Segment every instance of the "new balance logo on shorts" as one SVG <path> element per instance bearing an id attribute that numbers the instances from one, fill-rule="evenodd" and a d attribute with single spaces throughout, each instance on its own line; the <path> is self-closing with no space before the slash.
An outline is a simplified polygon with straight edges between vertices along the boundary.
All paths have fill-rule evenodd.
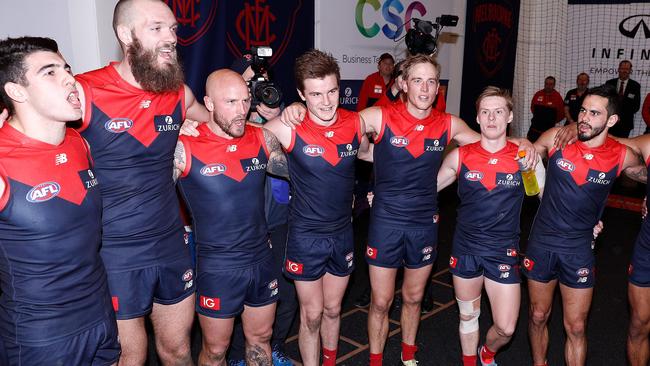
<path id="1" fill-rule="evenodd" d="M 214 310 L 220 310 L 220 298 L 212 298 L 204 296 L 200 296 L 200 306 L 207 309 Z"/>
<path id="2" fill-rule="evenodd" d="M 285 266 L 287 271 L 294 274 L 298 274 L 299 275 L 303 273 L 303 264 L 297 263 L 287 259 L 286 262 Z"/>
<path id="3" fill-rule="evenodd" d="M 457 264 L 457 258 L 456 258 L 452 256 L 450 256 L 449 265 L 452 268 L 456 268 Z"/>

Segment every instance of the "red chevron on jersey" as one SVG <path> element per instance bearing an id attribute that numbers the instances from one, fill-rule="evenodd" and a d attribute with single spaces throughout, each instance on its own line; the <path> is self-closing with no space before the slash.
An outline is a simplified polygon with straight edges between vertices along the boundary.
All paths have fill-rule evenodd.
<path id="1" fill-rule="evenodd" d="M 290 145 L 287 149 L 288 153 L 292 151 L 296 144 L 296 138 L 300 138 L 303 142 L 302 153 L 311 157 L 321 157 L 332 166 L 335 166 L 344 158 L 358 155 L 358 149 L 351 143 L 356 135 L 360 143 L 361 139 L 359 129 L 359 118 L 357 113 L 341 109 L 338 109 L 336 123 L 326 127 L 317 124 L 310 119 L 308 114 L 304 121 L 292 131 L 292 140 Z"/>
<path id="2" fill-rule="evenodd" d="M 606 173 L 616 169 L 615 175 L 618 176 L 625 158 L 625 146 L 608 137 L 603 145 L 595 148 L 591 148 L 579 141 L 565 147 L 554 161 L 549 161 L 549 164 L 556 164 L 559 169 L 569 173 L 577 185 L 581 186 L 587 183 L 608 184 L 610 183 Z M 552 149 L 548 152 L 551 158 L 556 151 L 556 149 Z M 611 153 L 616 150 L 619 153 Z"/>
<path id="3" fill-rule="evenodd" d="M 408 112 L 406 103 L 398 103 L 392 106 L 382 107 L 382 130 L 378 135 L 376 141 L 379 141 L 383 137 L 385 129 L 389 128 L 393 135 L 390 139 L 389 143 L 396 147 L 402 147 L 408 150 L 411 155 L 415 158 L 419 157 L 426 151 L 443 151 L 448 142 L 451 118 L 449 114 L 443 113 L 433 109 L 428 117 L 421 119 L 417 119 Z M 389 112 L 392 107 L 393 112 Z"/>
<path id="4" fill-rule="evenodd" d="M 77 79 L 83 87 L 86 98 L 85 114 L 81 130 L 85 130 L 94 114 L 103 114 L 101 121 L 104 130 L 115 135 L 127 134 L 133 137 L 145 147 L 149 147 L 161 133 L 178 133 L 184 117 L 184 85 L 177 92 L 167 93 L 158 93 L 148 92 L 128 84 L 117 72 L 115 68 L 116 63 L 112 63 L 108 66 L 88 73 L 77 75 Z"/>
<path id="5" fill-rule="evenodd" d="M 518 148 L 516 145 L 508 142 L 504 148 L 492 154 L 481 147 L 480 142 L 467 145 L 460 148 L 459 153 L 459 163 L 467 169 L 458 169 L 459 173 L 467 170 L 464 174 L 463 178 L 471 181 L 477 181 L 489 191 L 500 185 L 519 185 L 519 180 L 515 175 L 519 169 L 517 161 L 513 159 L 515 158 Z"/>
<path id="6" fill-rule="evenodd" d="M 80 206 L 86 196 L 87 190 L 97 185 L 97 180 L 93 171 L 89 166 L 89 155 L 86 144 L 76 131 L 67 128 L 65 139 L 61 144 L 56 146 L 32 139 L 21 133 L 7 123 L 0 131 L 0 141 L 4 142 L 0 149 L 1 163 L 5 170 L 12 173 L 10 179 L 33 188 L 28 193 L 25 198 L 28 202 L 35 203 L 44 202 L 56 197 Z M 68 160 L 68 156 L 86 156 L 86 160 Z M 35 158 L 33 154 L 34 149 L 46 152 Z M 25 168 L 25 161 L 30 162 L 30 169 Z"/>
<path id="7" fill-rule="evenodd" d="M 204 165 L 200 169 L 200 173 L 205 176 L 211 176 L 224 175 L 240 183 L 248 174 L 259 170 L 266 171 L 267 161 L 258 159 L 261 148 L 268 159 L 269 155 L 261 128 L 246 125 L 244 135 L 238 138 L 228 139 L 218 136 L 211 131 L 207 123 L 203 123 L 198 128 L 200 136 L 196 138 L 181 137 L 186 153 L 186 166 L 183 176 L 187 175 L 191 168 L 192 161 L 191 157 L 195 158 Z"/>

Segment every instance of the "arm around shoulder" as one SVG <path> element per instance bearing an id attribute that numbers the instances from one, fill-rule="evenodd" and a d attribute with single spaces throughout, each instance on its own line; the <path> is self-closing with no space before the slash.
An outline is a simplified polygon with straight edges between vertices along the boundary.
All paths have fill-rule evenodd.
<path id="1" fill-rule="evenodd" d="M 210 116 L 208 111 L 205 106 L 198 102 L 195 97 L 191 89 L 186 85 L 184 85 L 185 95 L 185 100 L 186 112 L 185 114 L 186 118 L 196 121 L 205 121 L 209 120 Z"/>
<path id="2" fill-rule="evenodd" d="M 480 134 L 469 127 L 463 120 L 458 117 L 451 115 L 451 128 L 450 138 L 456 142 L 457 144 L 462 146 L 467 144 L 476 142 L 480 140 Z"/>
<path id="3" fill-rule="evenodd" d="M 459 148 L 455 148 L 449 152 L 443 161 L 443 162 L 437 176 L 437 190 L 440 191 L 448 186 L 453 183 L 456 179 L 458 173 L 459 159 Z"/>

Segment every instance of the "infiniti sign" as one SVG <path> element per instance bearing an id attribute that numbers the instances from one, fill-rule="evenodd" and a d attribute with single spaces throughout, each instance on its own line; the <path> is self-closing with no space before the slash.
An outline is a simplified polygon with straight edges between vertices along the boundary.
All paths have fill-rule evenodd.
<path id="1" fill-rule="evenodd" d="M 650 39 L 650 14 L 641 15 L 636 15 L 628 17 L 622 20 L 619 24 L 619 30 L 622 35 L 629 38 L 635 38 L 638 34 L 641 28 L 646 39 Z"/>

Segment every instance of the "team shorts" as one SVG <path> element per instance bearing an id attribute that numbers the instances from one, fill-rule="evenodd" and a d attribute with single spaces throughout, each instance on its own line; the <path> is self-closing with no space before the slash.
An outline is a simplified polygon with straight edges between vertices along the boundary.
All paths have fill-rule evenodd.
<path id="1" fill-rule="evenodd" d="M 313 236 L 289 232 L 287 243 L 283 272 L 289 278 L 294 280 L 309 281 L 319 280 L 326 273 L 341 277 L 350 275 L 354 269 L 354 239 L 352 226 L 350 225 L 340 232 L 327 236 Z"/>
<path id="2" fill-rule="evenodd" d="M 113 271 L 107 272 L 108 281 L 114 309 L 118 320 L 123 320 L 137 318 L 150 313 L 154 302 L 163 305 L 177 304 L 195 292 L 195 278 L 192 260 L 189 256 L 183 256 L 165 264 L 161 264 L 141 269 L 122 271 Z"/>
<path id="3" fill-rule="evenodd" d="M 101 322 L 78 334 L 63 338 L 54 342 L 41 345 L 34 345 L 16 344 L 6 339 L 0 338 L 0 361 L 6 361 L 1 365 L 45 365 L 86 366 L 91 365 L 96 366 L 113 365 L 119 360 L 121 350 L 117 337 L 117 330 L 115 319 L 111 316 L 105 318 Z"/>
<path id="4" fill-rule="evenodd" d="M 521 283 L 518 256 L 507 256 L 504 251 L 504 255 L 498 256 L 460 255 L 452 255 L 449 262 L 450 272 L 454 275 L 466 279 L 470 279 L 482 276 L 501 284 L 516 284 Z"/>
<path id="5" fill-rule="evenodd" d="M 196 311 L 200 314 L 213 318 L 232 318 L 243 312 L 244 306 L 261 307 L 276 302 L 279 294 L 278 281 L 279 271 L 275 268 L 272 255 L 268 255 L 264 260 L 246 267 L 222 269 L 213 269 L 204 262 L 199 258 L 198 267 Z"/>
<path id="6" fill-rule="evenodd" d="M 572 288 L 593 288 L 595 281 L 595 259 L 592 251 L 587 249 L 581 253 L 574 253 L 568 254 L 542 248 L 530 244 L 522 264 L 524 274 L 528 279 L 540 282 L 549 282 L 555 279 L 559 279 L 560 283 Z"/>
<path id="7" fill-rule="evenodd" d="M 424 229 L 412 229 L 402 230 L 383 226 L 380 224 L 371 224 L 369 228 L 368 243 L 366 250 L 366 259 L 368 264 L 380 267 L 393 268 L 398 268 L 403 266 L 410 269 L 420 268 L 431 264 L 436 260 L 437 252 L 438 223 L 435 223 Z"/>
<path id="8" fill-rule="evenodd" d="M 644 287 L 650 287 L 650 241 L 646 240 L 644 241 L 640 235 L 635 244 L 629 267 L 629 282 L 637 286 Z"/>

